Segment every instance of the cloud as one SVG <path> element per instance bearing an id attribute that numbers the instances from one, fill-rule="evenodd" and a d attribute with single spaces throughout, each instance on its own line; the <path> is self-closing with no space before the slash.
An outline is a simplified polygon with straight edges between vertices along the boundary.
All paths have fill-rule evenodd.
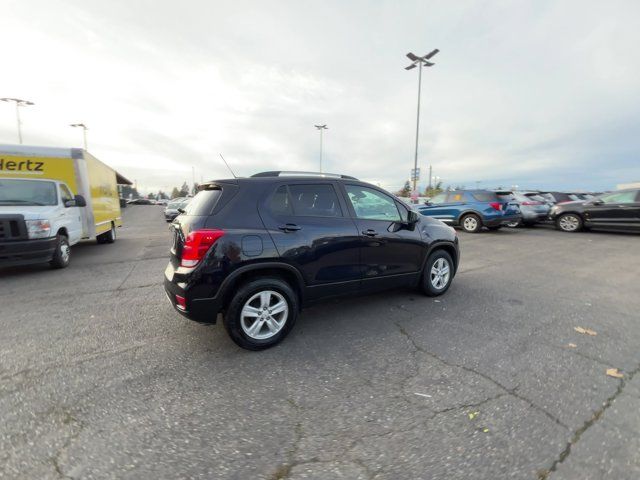
<path id="1" fill-rule="evenodd" d="M 272 169 L 313 170 L 318 168 L 318 133 L 312 125 L 325 122 L 324 169 L 353 175 L 397 190 L 413 167 L 417 82 L 416 70 L 405 72 L 407 50 L 424 53 L 437 46 L 436 66 L 424 71 L 419 160 L 423 173 L 431 163 L 435 173 L 450 185 L 528 185 L 542 188 L 603 189 L 640 178 L 638 151 L 640 60 L 639 4 L 632 2 L 599 3 L 522 1 L 505 3 L 449 2 L 246 2 L 105 2 L 76 0 L 57 5 L 46 1 L 12 2 L 0 22 L 0 41 L 6 46 L 1 96 L 26 97 L 37 105 L 23 109 L 25 143 L 78 147 L 82 134 L 67 124 L 80 121 L 89 125 L 89 148 L 94 154 L 151 190 L 190 181 L 193 167 L 197 179 L 230 176 L 218 156 L 221 151 L 241 176 Z M 3 104 L 0 109 L 0 142 L 15 142 L 15 123 L 11 109 Z"/>

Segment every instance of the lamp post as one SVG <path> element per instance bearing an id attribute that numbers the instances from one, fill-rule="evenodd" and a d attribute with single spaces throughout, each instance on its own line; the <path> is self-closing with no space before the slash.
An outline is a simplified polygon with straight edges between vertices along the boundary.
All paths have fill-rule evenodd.
<path id="1" fill-rule="evenodd" d="M 315 125 L 315 129 L 316 127 L 320 133 L 320 141 L 319 162 L 319 170 L 321 174 L 322 172 L 322 162 L 323 142 L 323 130 L 329 129 L 328 128 L 326 124 L 323 125 Z"/>
<path id="2" fill-rule="evenodd" d="M 35 105 L 30 101 L 14 98 L 0 98 L 0 100 L 8 103 L 13 102 L 15 103 L 16 111 L 16 117 L 18 133 L 19 143 L 21 144 L 23 143 L 22 136 L 21 128 L 20 107 Z"/>
<path id="3" fill-rule="evenodd" d="M 86 152 L 87 148 L 87 133 L 88 128 L 85 124 L 81 123 L 78 123 L 74 124 L 70 124 L 71 127 L 79 127 L 83 129 L 84 149 Z"/>
<path id="4" fill-rule="evenodd" d="M 417 114 L 415 148 L 413 184 L 413 191 L 416 192 L 416 185 L 418 178 L 417 162 L 418 154 L 418 143 L 419 133 L 420 111 L 421 89 L 422 66 L 430 67 L 434 65 L 434 63 L 427 61 L 439 52 L 439 49 L 435 49 L 422 57 L 416 55 L 411 52 L 407 53 L 407 57 L 413 62 L 409 66 L 405 67 L 405 70 L 409 70 L 419 66 L 419 82 L 418 89 Z"/>

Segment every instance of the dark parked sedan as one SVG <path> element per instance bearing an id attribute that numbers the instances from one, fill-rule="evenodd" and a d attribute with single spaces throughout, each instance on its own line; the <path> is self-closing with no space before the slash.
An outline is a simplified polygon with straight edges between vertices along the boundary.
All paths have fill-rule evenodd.
<path id="1" fill-rule="evenodd" d="M 558 229 L 567 232 L 574 232 L 591 228 L 618 229 L 640 231 L 640 189 L 626 189 L 599 196 L 587 201 L 575 201 L 554 205 L 550 212 L 550 218 L 555 222 Z"/>

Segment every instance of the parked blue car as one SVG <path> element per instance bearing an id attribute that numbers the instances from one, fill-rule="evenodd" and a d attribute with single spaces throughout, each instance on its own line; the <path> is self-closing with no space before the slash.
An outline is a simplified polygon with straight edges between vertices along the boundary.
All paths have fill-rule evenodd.
<path id="1" fill-rule="evenodd" d="M 484 226 L 491 230 L 496 230 L 508 224 L 520 221 L 522 217 L 517 202 L 506 201 L 502 199 L 494 192 L 486 190 L 453 190 L 455 191 L 444 192 L 437 195 L 424 205 L 417 207 L 418 211 L 425 216 L 436 218 L 450 225 L 461 226 L 465 232 L 478 233 Z"/>

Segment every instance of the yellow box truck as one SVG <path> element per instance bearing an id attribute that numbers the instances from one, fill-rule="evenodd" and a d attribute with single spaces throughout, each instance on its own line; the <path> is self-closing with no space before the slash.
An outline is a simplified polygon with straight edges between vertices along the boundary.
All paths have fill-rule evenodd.
<path id="1" fill-rule="evenodd" d="M 49 262 L 53 267 L 64 268 L 70 264 L 71 246 L 83 239 L 96 238 L 99 243 L 113 243 L 116 239 L 116 230 L 122 223 L 116 171 L 111 168 L 84 150 L 75 148 L 32 147 L 19 145 L 0 145 L 0 267 L 42 262 Z"/>

